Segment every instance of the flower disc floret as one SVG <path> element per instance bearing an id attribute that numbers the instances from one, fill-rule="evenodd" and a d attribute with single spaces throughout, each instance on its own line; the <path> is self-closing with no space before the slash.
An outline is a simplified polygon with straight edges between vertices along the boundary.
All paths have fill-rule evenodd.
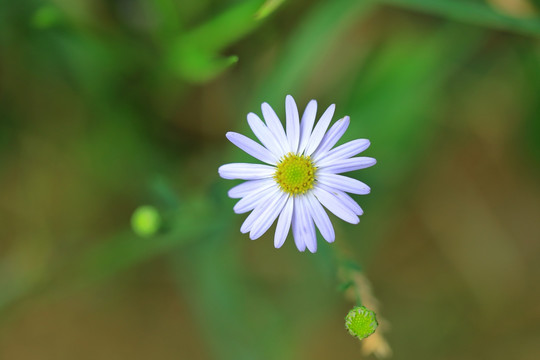
<path id="1" fill-rule="evenodd" d="M 309 156 L 299 155 L 289 153 L 278 163 L 274 178 L 283 192 L 293 195 L 305 194 L 309 190 L 313 188 L 316 168 Z"/>

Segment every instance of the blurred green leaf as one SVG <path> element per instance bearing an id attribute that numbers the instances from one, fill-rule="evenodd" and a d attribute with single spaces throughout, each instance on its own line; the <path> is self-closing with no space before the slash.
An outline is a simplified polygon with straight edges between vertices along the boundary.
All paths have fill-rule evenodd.
<path id="1" fill-rule="evenodd" d="M 538 17 L 532 18 L 517 18 L 506 15 L 494 9 L 484 2 L 459 0 L 375 0 L 376 2 L 403 7 L 409 9 L 416 10 L 445 17 L 453 20 L 460 21 L 480 26 L 530 35 L 540 36 L 540 20 Z"/>
<path id="2" fill-rule="evenodd" d="M 338 287 L 338 291 L 340 292 L 344 292 L 350 288 L 354 283 L 354 282 L 349 280 L 349 281 L 344 282 L 339 284 Z"/>
<path id="3" fill-rule="evenodd" d="M 223 228 L 227 217 L 221 216 L 222 221 L 209 223 L 206 219 L 217 218 L 214 208 L 207 202 L 197 198 L 193 198 L 185 201 L 177 211 L 164 216 L 165 220 L 171 224 L 167 232 L 151 237 L 138 237 L 130 230 L 119 233 L 102 242 L 68 258 L 64 262 L 56 264 L 47 272 L 38 274 L 33 278 L 23 281 L 19 279 L 12 281 L 6 279 L 2 281 L 9 290 L 2 293 L 0 297 L 0 312 L 30 295 L 36 295 L 41 292 L 53 293 L 76 290 L 104 280 L 155 257 L 169 252 L 178 247 L 186 245 L 207 235 Z"/>
<path id="4" fill-rule="evenodd" d="M 356 88 L 352 91 L 347 105 L 351 118 L 348 136 L 369 138 L 377 152 L 378 163 L 376 172 L 381 178 L 374 181 L 378 183 L 387 182 L 398 183 L 397 174 L 405 175 L 416 157 L 429 140 L 433 129 L 438 125 L 430 120 L 430 114 L 447 79 L 477 47 L 483 36 L 482 31 L 472 28 L 466 28 L 453 24 L 448 24 L 431 35 L 419 37 L 413 34 L 404 34 L 378 53 L 373 55 L 368 64 L 358 75 Z"/>
<path id="5" fill-rule="evenodd" d="M 166 62 L 172 71 L 185 80 L 196 83 L 207 81 L 218 75 L 225 69 L 238 61 L 236 56 L 223 57 L 218 53 L 240 39 L 254 29 L 259 23 L 255 17 L 256 12 L 260 5 L 260 0 L 242 2 L 196 28 L 181 35 L 171 44 Z"/>
<path id="6" fill-rule="evenodd" d="M 525 140 L 522 144 L 529 155 L 540 163 L 540 121 L 537 120 L 540 118 L 540 103 L 538 100 L 538 95 L 540 92 L 540 68 L 538 65 L 540 62 L 540 53 L 537 48 L 532 48 L 526 43 L 516 43 L 516 48 L 520 61 L 520 67 L 530 81 L 525 83 L 525 88 L 521 96 L 526 99 L 527 109 L 527 113 L 522 131 L 522 135 Z M 540 171 L 540 167 L 532 167 L 538 174 Z"/>
<path id="7" fill-rule="evenodd" d="M 62 21 L 62 14 L 58 8 L 52 5 L 44 5 L 35 12 L 31 22 L 34 27 L 40 29 L 44 29 L 49 28 L 56 25 Z"/>
<path id="8" fill-rule="evenodd" d="M 372 196 L 361 199 L 360 203 L 372 208 L 371 221 L 364 224 L 357 236 L 363 237 L 367 240 L 357 244 L 362 247 L 362 262 L 365 266 L 374 259 L 370 255 L 384 233 L 385 225 L 394 215 L 394 199 L 385 198 L 380 192 L 400 193 L 399 187 L 407 183 L 414 174 L 437 133 L 438 122 L 433 121 L 434 111 L 444 97 L 444 87 L 452 74 L 470 57 L 482 42 L 485 32 L 480 29 L 449 23 L 429 35 L 424 34 L 404 33 L 396 37 L 377 53 L 373 54 L 367 65 L 358 73 L 354 88 L 351 92 L 346 108 L 351 117 L 347 138 L 369 138 L 372 144 L 366 155 L 372 152 L 377 159 L 377 166 L 359 174 L 352 173 L 351 177 L 360 177 L 372 186 Z"/>
<path id="9" fill-rule="evenodd" d="M 361 1 L 335 0 L 337 1 L 321 2 L 308 12 L 298 26 L 296 30 L 290 37 L 275 67 L 266 81 L 261 88 L 260 98 L 272 104 L 277 102 L 281 103 L 286 93 L 294 94 L 304 87 L 306 79 L 313 74 L 313 70 L 318 64 L 330 47 L 343 33 L 352 24 L 361 20 L 361 17 L 366 16 L 371 8 L 371 1 Z"/>
<path id="10" fill-rule="evenodd" d="M 285 0 L 266 0 L 265 2 L 256 13 L 256 18 L 258 19 L 262 19 L 268 16 L 274 12 Z"/>
<path id="11" fill-rule="evenodd" d="M 150 9 L 155 13 L 158 30 L 162 38 L 167 39 L 179 33 L 182 26 L 180 15 L 179 4 L 173 0 L 145 0 L 145 2 Z"/>
<path id="12" fill-rule="evenodd" d="M 263 295 L 256 281 L 250 284 L 239 246 L 230 242 L 230 237 L 224 236 L 223 229 L 206 237 L 204 242 L 185 253 L 178 252 L 172 255 L 170 263 L 182 292 L 188 299 L 200 325 L 200 330 L 212 354 L 212 359 L 231 360 L 249 360 L 253 359 L 268 360 L 279 360 L 290 359 L 285 339 L 290 330 L 290 326 L 269 297 Z M 276 341 L 280 341 L 280 346 L 276 346 Z"/>
<path id="13" fill-rule="evenodd" d="M 70 271 L 72 277 L 71 282 L 85 284 L 89 282 L 103 280 L 121 271 L 132 267 L 151 258 L 170 251 L 175 248 L 196 240 L 222 226 L 221 223 L 209 223 L 204 219 L 213 218 L 211 205 L 207 202 L 195 200 L 187 200 L 175 213 L 168 215 L 173 219 L 165 217 L 165 221 L 171 224 L 171 228 L 163 234 L 148 238 L 136 238 L 131 231 L 121 234 L 87 251 L 83 258 L 78 260 L 75 268 Z"/>

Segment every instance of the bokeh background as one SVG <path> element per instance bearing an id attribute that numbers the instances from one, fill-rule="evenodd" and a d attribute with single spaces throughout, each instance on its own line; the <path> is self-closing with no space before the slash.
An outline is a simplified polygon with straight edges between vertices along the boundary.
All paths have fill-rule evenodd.
<path id="1" fill-rule="evenodd" d="M 379 317 L 386 319 L 377 334 L 384 335 L 396 359 L 540 359 L 540 28 L 538 0 L 335 0 L 331 1 L 255 0 L 0 0 L 0 358 L 10 360 L 43 359 L 352 359 L 373 358 L 361 352 L 361 343 L 346 333 L 343 318 L 354 303 L 344 295 L 339 258 L 355 263 L 371 283 Z M 244 117 L 266 100 L 283 116 L 285 94 L 293 94 L 301 111 L 312 97 L 319 102 L 319 113 L 332 103 L 337 104 L 336 119 L 350 114 L 352 122 L 343 141 L 368 137 L 373 144 L 366 154 L 379 160 L 375 167 L 352 174 L 373 187 L 370 196 L 356 197 L 366 213 L 357 227 L 334 219 L 338 240 L 331 246 L 320 240 L 318 254 L 298 253 L 290 237 L 280 251 L 273 248 L 272 230 L 257 242 L 238 232 L 245 215 L 234 215 L 225 191 L 237 183 L 218 178 L 217 167 L 249 158 L 225 140 L 226 130 L 250 134 Z M 141 205 L 153 205 L 164 222 L 153 236 L 137 236 L 130 224 L 132 213 Z"/>

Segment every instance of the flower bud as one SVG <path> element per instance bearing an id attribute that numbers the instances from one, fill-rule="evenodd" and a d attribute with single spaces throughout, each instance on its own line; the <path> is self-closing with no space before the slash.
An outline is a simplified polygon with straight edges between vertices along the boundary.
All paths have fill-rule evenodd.
<path id="1" fill-rule="evenodd" d="M 161 217 L 159 213 L 155 207 L 151 206 L 141 206 L 136 209 L 131 218 L 131 223 L 133 231 L 138 235 L 144 237 L 152 236 L 158 231 L 161 225 Z"/>
<path id="2" fill-rule="evenodd" d="M 363 306 L 358 306 L 360 307 L 355 307 L 351 310 L 350 310 L 345 319 L 345 325 L 351 335 L 356 337 L 361 340 L 373 334 L 378 326 L 375 313 Z"/>

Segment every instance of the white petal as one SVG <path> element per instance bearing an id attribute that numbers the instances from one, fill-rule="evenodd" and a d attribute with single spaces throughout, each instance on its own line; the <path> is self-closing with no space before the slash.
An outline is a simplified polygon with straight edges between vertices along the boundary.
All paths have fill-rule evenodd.
<path id="1" fill-rule="evenodd" d="M 261 206 L 258 206 L 250 213 L 243 223 L 240 229 L 241 233 L 245 234 L 246 233 L 250 232 L 254 223 L 263 211 L 264 211 L 265 207 Z"/>
<path id="2" fill-rule="evenodd" d="M 218 172 L 221 177 L 225 179 L 235 179 L 250 180 L 254 180 L 272 177 L 277 169 L 271 166 L 259 164 L 239 163 L 229 163 L 231 164 L 226 164 L 219 167 Z"/>
<path id="3" fill-rule="evenodd" d="M 269 104 L 265 102 L 261 106 L 262 112 L 266 123 L 269 129 L 277 140 L 283 152 L 287 153 L 291 151 L 289 146 L 285 132 L 282 124 L 280 120 L 275 112 Z"/>
<path id="4" fill-rule="evenodd" d="M 287 201 L 278 219 L 276 230 L 274 238 L 274 244 L 275 248 L 280 248 L 286 240 L 290 227 L 292 219 L 294 203 L 294 197 L 290 196 Z"/>
<path id="5" fill-rule="evenodd" d="M 330 220 L 326 212 L 321 205 L 311 192 L 305 195 L 307 201 L 305 202 L 310 213 L 315 223 L 321 234 L 326 241 L 330 243 L 334 242 L 335 238 L 335 234 L 334 229 Z"/>
<path id="6" fill-rule="evenodd" d="M 321 173 L 337 174 L 342 173 L 353 171 L 370 167 L 376 164 L 376 160 L 374 158 L 366 157 L 357 157 L 341 160 L 336 161 L 327 166 L 322 166 L 317 170 Z"/>
<path id="7" fill-rule="evenodd" d="M 282 210 L 286 202 L 289 195 L 281 191 L 278 196 L 274 196 L 274 200 L 269 204 L 265 205 L 266 209 L 265 210 L 254 224 L 250 233 L 250 239 L 255 240 L 257 239 L 265 233 L 273 223 L 278 216 Z"/>
<path id="8" fill-rule="evenodd" d="M 332 119 L 335 109 L 335 104 L 331 104 L 323 114 L 319 120 L 312 133 L 309 140 L 305 151 L 305 155 L 309 156 L 316 150 L 325 134 Z"/>
<path id="9" fill-rule="evenodd" d="M 297 249 L 302 252 L 305 251 L 306 246 L 303 235 L 301 231 L 305 226 L 301 224 L 305 221 L 301 212 L 301 208 L 299 204 L 298 198 L 294 198 L 293 214 L 292 223 L 292 228 L 293 236 Z"/>
<path id="10" fill-rule="evenodd" d="M 241 198 L 252 192 L 252 191 L 257 189 L 262 190 L 271 186 L 275 184 L 275 180 L 270 178 L 265 179 L 247 181 L 240 184 L 232 188 L 228 192 L 228 196 L 231 198 Z"/>
<path id="11" fill-rule="evenodd" d="M 316 116 L 317 108 L 317 103 L 315 100 L 311 100 L 308 104 L 303 114 L 300 126 L 300 140 L 299 144 L 298 153 L 301 154 L 305 149 L 308 143 L 313 127 Z"/>
<path id="12" fill-rule="evenodd" d="M 307 200 L 306 201 L 304 197 L 303 203 L 304 201 L 304 207 L 305 211 L 306 221 L 308 225 L 308 236 L 305 242 L 308 249 L 311 253 L 315 253 L 317 250 L 317 242 L 315 226 L 312 216 L 310 214 L 306 204 Z"/>
<path id="13" fill-rule="evenodd" d="M 330 164 L 335 161 L 349 158 L 356 155 L 365 150 L 370 146 L 370 141 L 366 139 L 358 139 L 346 143 L 333 149 L 327 153 L 325 157 L 321 158 L 317 164 L 320 167 Z"/>
<path id="14" fill-rule="evenodd" d="M 274 155 L 267 149 L 253 140 L 241 134 L 234 132 L 229 132 L 225 135 L 231 142 L 246 153 L 263 162 L 274 165 L 278 162 L 279 158 Z"/>
<path id="15" fill-rule="evenodd" d="M 274 185 L 264 189 L 258 189 L 254 190 L 239 201 L 236 204 L 233 208 L 234 212 L 238 214 L 241 214 L 252 210 L 259 205 L 260 201 L 265 199 L 267 195 L 272 194 L 276 197 L 279 193 L 279 188 L 274 182 Z"/>
<path id="16" fill-rule="evenodd" d="M 326 174 L 322 173 L 317 175 L 317 179 L 320 183 L 333 188 L 347 192 L 355 194 L 364 195 L 370 193 L 370 189 L 367 185 L 360 181 L 346 176 L 331 174 Z"/>
<path id="17" fill-rule="evenodd" d="M 360 221 L 356 214 L 346 206 L 335 196 L 331 193 L 325 190 L 320 187 L 315 187 L 313 191 L 314 194 L 323 206 L 324 206 L 335 215 L 343 220 L 352 224 L 356 224 Z"/>
<path id="18" fill-rule="evenodd" d="M 315 253 L 317 249 L 316 234 L 314 225 L 313 220 L 311 216 L 307 207 L 306 202 L 305 196 L 298 196 L 296 199 L 296 207 L 300 209 L 298 218 L 302 220 L 295 224 L 300 228 L 296 231 L 303 239 L 304 244 L 305 244 L 310 252 Z M 295 225 L 293 222 L 293 230 Z"/>
<path id="19" fill-rule="evenodd" d="M 329 192 L 337 198 L 346 206 L 357 215 L 363 215 L 364 212 L 357 202 L 351 197 L 343 191 L 328 187 L 318 182 L 317 186 Z"/>
<path id="20" fill-rule="evenodd" d="M 254 224 L 260 216 L 267 208 L 267 202 L 272 200 L 271 197 L 273 193 L 270 193 L 263 197 L 254 209 L 245 220 L 240 229 L 241 232 L 244 233 L 250 232 Z"/>
<path id="21" fill-rule="evenodd" d="M 312 156 L 314 162 L 317 162 L 318 159 L 323 158 L 326 154 L 339 140 L 343 135 L 347 129 L 350 123 L 350 119 L 348 115 L 336 122 L 324 136 L 319 146 Z"/>
<path id="22" fill-rule="evenodd" d="M 249 113 L 247 116 L 248 123 L 253 132 L 259 140 L 275 157 L 279 158 L 285 154 L 280 145 L 278 141 L 272 133 L 257 115 L 253 113 Z"/>
<path id="23" fill-rule="evenodd" d="M 286 117 L 287 133 L 287 137 L 291 151 L 296 154 L 298 148 L 300 133 L 300 127 L 298 109 L 296 104 L 292 96 L 287 95 L 286 100 Z"/>

